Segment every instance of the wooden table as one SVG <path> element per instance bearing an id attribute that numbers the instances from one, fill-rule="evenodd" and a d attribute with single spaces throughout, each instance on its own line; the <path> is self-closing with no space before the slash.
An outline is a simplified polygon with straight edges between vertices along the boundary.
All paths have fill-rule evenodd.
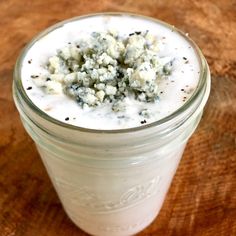
<path id="1" fill-rule="evenodd" d="M 139 236 L 186 236 L 190 235 L 219 236 L 231 236 L 236 235 L 236 76 L 236 2 L 232 0 L 191 1 L 185 0 L 178 1 L 166 0 L 138 0 L 134 1 L 114 0 L 87 1 L 53 0 L 0 0 L 0 7 L 0 137 L 0 236 L 79 236 L 86 235 L 71 222 L 66 215 L 51 184 L 34 145 L 31 139 L 24 130 L 13 102 L 11 91 L 13 66 L 21 49 L 35 34 L 58 21 L 75 16 L 100 11 L 129 11 L 144 14 L 164 20 L 189 33 L 202 50 L 208 61 L 212 74 L 212 86 L 211 95 L 202 120 L 199 127 L 189 142 L 163 207 L 158 217 L 149 227 L 139 234 Z"/>

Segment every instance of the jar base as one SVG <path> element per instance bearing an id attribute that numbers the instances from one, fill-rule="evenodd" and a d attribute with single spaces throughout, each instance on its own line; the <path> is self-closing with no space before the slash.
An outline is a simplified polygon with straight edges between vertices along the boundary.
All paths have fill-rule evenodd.
<path id="1" fill-rule="evenodd" d="M 140 232 L 146 228 L 154 221 L 157 216 L 159 212 L 156 212 L 152 214 L 150 214 L 145 218 L 143 218 L 143 221 L 135 222 L 132 223 L 134 224 L 125 225 L 117 224 L 103 225 L 99 223 L 99 224 L 92 221 L 93 220 L 89 221 L 86 220 L 86 222 L 79 220 L 81 219 L 76 219 L 66 212 L 67 215 L 74 224 L 82 230 L 90 235 L 97 236 L 131 236 L 136 234 Z"/>

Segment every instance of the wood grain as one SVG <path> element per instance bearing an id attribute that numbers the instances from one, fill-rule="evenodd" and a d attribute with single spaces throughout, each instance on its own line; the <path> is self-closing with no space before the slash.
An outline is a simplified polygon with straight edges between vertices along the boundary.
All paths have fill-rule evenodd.
<path id="1" fill-rule="evenodd" d="M 128 0 L 100 0 L 94 1 L 76 0 L 72 1 L 68 0 L 34 0 L 0 0 L 0 86 L 1 90 L 0 97 L 0 236 L 82 236 L 86 235 L 71 222 L 65 214 L 52 186 L 33 143 L 22 127 L 20 120 L 12 99 L 11 90 L 13 66 L 22 47 L 37 33 L 47 27 L 61 20 L 75 16 L 100 11 L 128 11 L 144 14 L 164 20 L 189 33 L 202 50 L 209 63 L 212 74 L 212 88 L 211 95 L 202 120 L 199 127 L 189 142 L 186 150 L 162 209 L 158 217 L 149 227 L 139 234 L 139 236 L 180 236 L 184 235 L 221 236 L 231 236 L 236 235 L 236 94 L 236 2 L 232 0 L 191 1 L 185 0 L 178 1 L 174 0 L 138 0 L 134 1 Z"/>

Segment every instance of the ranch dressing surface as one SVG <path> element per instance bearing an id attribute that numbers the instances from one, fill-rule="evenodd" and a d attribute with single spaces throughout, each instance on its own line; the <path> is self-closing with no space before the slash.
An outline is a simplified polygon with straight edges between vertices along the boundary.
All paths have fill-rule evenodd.
<path id="1" fill-rule="evenodd" d="M 131 16 L 104 16 L 100 15 L 81 19 L 67 23 L 51 32 L 32 45 L 24 59 L 22 66 L 21 75 L 23 86 L 28 96 L 37 107 L 50 116 L 60 121 L 80 127 L 93 129 L 110 130 L 136 127 L 151 123 L 168 116 L 182 106 L 191 96 L 198 84 L 200 67 L 198 57 L 191 44 L 182 36 L 173 29 L 164 26 L 150 20 Z M 122 105 L 116 106 L 117 89 L 104 82 L 107 87 L 104 88 L 96 87 L 93 97 L 75 96 L 68 95 L 68 90 L 75 82 L 65 86 L 63 81 L 63 88 L 59 83 L 53 84 L 53 77 L 50 73 L 59 73 L 53 67 L 53 72 L 49 72 L 50 62 L 53 66 L 54 61 L 50 59 L 57 55 L 59 51 L 68 47 L 79 45 L 81 51 L 81 46 L 82 42 L 89 42 L 92 34 L 97 33 L 107 36 L 110 32 L 116 38 L 118 37 L 126 45 L 126 63 L 123 67 L 130 68 L 127 80 L 128 86 L 133 87 L 135 93 L 126 93 L 122 97 Z M 160 62 L 160 68 L 156 69 L 153 65 L 149 66 L 145 61 L 135 64 L 140 56 L 133 53 L 136 48 L 133 49 L 132 42 L 136 43 L 141 36 L 148 40 L 150 37 L 155 40 L 148 50 L 155 53 Z M 154 72 L 159 76 L 157 84 L 155 88 L 155 97 L 152 97 L 147 89 L 142 87 L 138 87 L 136 80 L 142 84 L 144 79 L 148 80 L 152 77 Z M 105 56 L 106 68 L 112 63 Z M 147 74 L 142 74 L 143 66 L 149 70 Z M 44 78 L 45 84 L 41 83 L 37 78 Z M 127 51 L 131 52 L 131 56 L 127 59 Z M 127 40 L 130 40 L 131 45 L 129 50 Z M 163 67 L 171 64 L 171 68 Z M 51 94 L 50 89 L 56 89 Z M 76 71 L 76 80 L 78 75 Z M 114 53 L 114 61 L 116 56 Z"/>

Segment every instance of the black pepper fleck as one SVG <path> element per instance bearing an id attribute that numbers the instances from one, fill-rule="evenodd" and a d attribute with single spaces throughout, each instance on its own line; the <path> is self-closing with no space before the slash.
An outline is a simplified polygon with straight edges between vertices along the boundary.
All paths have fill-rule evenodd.
<path id="1" fill-rule="evenodd" d="M 80 48 L 80 46 L 78 45 L 75 46 L 78 48 Z"/>
<path id="2" fill-rule="evenodd" d="M 32 59 L 28 60 L 28 63 L 31 64 L 32 63 Z"/>
<path id="3" fill-rule="evenodd" d="M 46 80 L 47 81 L 51 81 L 51 78 L 48 77 Z"/>
<path id="4" fill-rule="evenodd" d="M 181 91 L 184 91 L 184 89 L 181 89 Z"/>
<path id="5" fill-rule="evenodd" d="M 33 88 L 31 86 L 27 88 L 27 90 L 31 90 Z"/>
<path id="6" fill-rule="evenodd" d="M 31 78 L 38 78 L 40 76 L 36 75 L 31 75 Z"/>
<path id="7" fill-rule="evenodd" d="M 148 123 L 145 121 L 147 120 L 144 120 L 139 123 L 143 124 Z"/>
<path id="8" fill-rule="evenodd" d="M 66 116 L 65 121 L 68 121 L 69 119 L 69 117 L 67 117 Z"/>
<path id="9" fill-rule="evenodd" d="M 121 116 L 117 116 L 117 118 L 122 119 L 126 117 L 123 115 Z"/>
<path id="10" fill-rule="evenodd" d="M 187 60 L 187 58 L 185 57 L 182 58 L 185 60 Z"/>

